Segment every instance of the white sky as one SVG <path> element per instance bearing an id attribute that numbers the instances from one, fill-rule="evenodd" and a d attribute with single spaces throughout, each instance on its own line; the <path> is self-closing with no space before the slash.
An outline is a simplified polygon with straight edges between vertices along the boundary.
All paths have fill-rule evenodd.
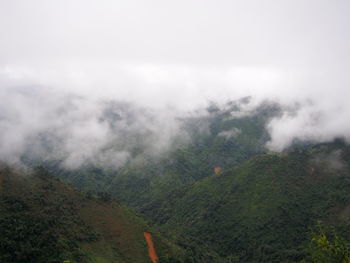
<path id="1" fill-rule="evenodd" d="M 293 133 L 280 135 L 281 130 L 292 130 L 285 126 L 289 117 L 283 118 L 283 125 L 277 120 L 271 128 L 271 133 L 281 145 L 288 144 L 293 136 L 306 137 L 304 127 L 316 112 L 321 112 L 330 120 L 336 119 L 334 126 L 325 137 L 334 135 L 334 130 L 341 134 L 347 134 L 350 128 L 342 126 L 350 117 L 349 95 L 350 41 L 350 0 L 176 0 L 130 0 L 126 1 L 104 0 L 0 0 L 0 89 L 17 86 L 26 87 L 37 85 L 61 92 L 70 92 L 94 98 L 105 98 L 131 101 L 143 105 L 157 107 L 171 106 L 176 108 L 189 109 L 204 105 L 208 100 L 223 101 L 250 95 L 259 100 L 269 98 L 285 103 L 299 102 L 308 106 L 306 110 L 292 121 Z M 327 130 L 327 121 L 319 129 Z M 315 129 L 310 129 L 310 137 Z"/>
<path id="2" fill-rule="evenodd" d="M 333 82 L 340 82 L 338 88 L 346 89 L 344 81 L 348 81 L 347 71 L 349 67 L 350 1 L 331 0 L 244 0 L 239 1 L 225 0 L 212 1 L 204 0 L 169 1 L 159 0 L 146 1 L 142 0 L 119 1 L 105 0 L 101 1 L 83 0 L 0 0 L 0 72 L 2 78 L 11 78 L 21 83 L 39 84 L 82 92 L 89 94 L 122 97 L 148 104 L 168 103 L 195 104 L 208 99 L 220 99 L 244 95 L 303 96 L 320 89 L 334 90 Z"/>

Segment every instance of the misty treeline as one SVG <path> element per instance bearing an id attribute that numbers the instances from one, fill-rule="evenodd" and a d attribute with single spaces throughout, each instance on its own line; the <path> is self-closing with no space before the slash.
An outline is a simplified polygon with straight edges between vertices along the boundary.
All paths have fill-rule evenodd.
<path id="1" fill-rule="evenodd" d="M 329 131 L 321 127 L 331 117 L 309 104 L 297 104 L 286 105 L 270 100 L 259 101 L 252 97 L 248 97 L 223 103 L 210 102 L 205 106 L 197 108 L 191 111 L 180 110 L 176 108 L 152 108 L 125 101 L 112 99 L 108 100 L 102 100 L 39 86 L 31 87 L 13 87 L 0 89 L 0 95 L 7 102 L 0 105 L 0 160 L 11 163 L 26 163 L 36 161 L 59 161 L 62 167 L 73 170 L 86 166 L 104 167 L 111 169 L 118 169 L 127 163 L 132 162 L 141 164 L 153 158 L 159 158 L 176 149 L 193 144 L 196 138 L 210 134 L 222 138 L 231 139 L 239 136 L 242 131 L 236 127 L 220 127 L 220 131 L 216 132 L 213 121 L 215 117 L 225 116 L 227 124 L 232 120 L 241 120 L 249 116 L 256 115 L 260 112 L 270 108 L 270 116 L 264 120 L 263 127 L 267 132 L 263 142 L 266 150 L 282 151 L 297 141 L 302 142 L 316 142 L 331 141 L 338 136 L 347 139 L 345 135 L 347 130 L 345 123 L 344 128 L 335 126 Z"/>
<path id="2" fill-rule="evenodd" d="M 135 105 L 127 102 L 111 100 L 103 101 L 60 92 L 56 93 L 46 88 L 38 87 L 9 88 L 0 90 L 1 96 L 6 99 L 7 103 L 1 105 L 0 126 L 0 159 L 12 163 L 19 163 L 28 159 L 48 161 L 52 160 L 61 161 L 64 168 L 75 169 L 85 165 L 105 167 L 117 169 L 129 161 L 142 162 L 146 159 L 161 156 L 172 148 L 177 147 L 189 142 L 194 129 L 199 133 L 209 133 L 206 121 L 200 121 L 201 117 L 211 113 L 204 109 L 197 112 L 187 113 L 169 109 L 156 110 Z M 188 128 L 190 119 L 194 119 L 196 124 L 191 124 L 192 131 Z"/>

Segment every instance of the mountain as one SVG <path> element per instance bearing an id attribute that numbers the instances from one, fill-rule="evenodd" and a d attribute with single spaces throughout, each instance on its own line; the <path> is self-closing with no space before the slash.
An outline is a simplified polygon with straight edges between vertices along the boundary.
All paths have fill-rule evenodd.
<path id="1" fill-rule="evenodd" d="M 142 213 L 154 222 L 175 241 L 192 250 L 194 255 L 201 253 L 200 243 L 204 245 L 222 257 L 217 262 L 269 262 L 298 262 L 307 257 L 306 248 L 310 233 L 320 220 L 329 227 L 333 227 L 346 238 L 350 241 L 350 147 L 342 144 L 332 143 L 296 149 L 282 154 L 270 153 L 255 156 L 232 169 L 228 169 L 198 181 L 182 189 L 169 193 L 166 197 L 156 200 L 143 209 Z M 202 262 L 215 262 L 211 260 Z"/>
<path id="2" fill-rule="evenodd" d="M 264 147 L 269 138 L 266 128 L 269 121 L 280 114 L 281 110 L 278 105 L 266 103 L 251 111 L 242 110 L 242 105 L 233 103 L 221 110 L 213 104 L 203 116 L 184 119 L 184 129 L 191 139 L 187 144 L 174 145 L 170 150 L 160 157 L 144 156 L 142 146 L 135 150 L 135 158 L 116 171 L 102 166 L 87 166 L 71 171 L 62 169 L 59 162 L 45 162 L 44 165 L 57 177 L 90 194 L 111 197 L 143 215 L 146 220 L 155 225 L 161 234 L 186 251 L 187 262 L 251 262 L 313 262 L 310 258 L 312 253 L 308 250 L 312 234 L 319 224 L 324 225 L 328 234 L 335 230 L 345 240 L 350 240 L 350 195 L 350 148 L 341 139 L 325 144 L 305 143 L 297 142 L 283 153 L 271 153 Z"/>
<path id="3" fill-rule="evenodd" d="M 258 154 L 266 152 L 265 144 L 269 139 L 265 126 L 270 119 L 280 113 L 279 105 L 265 103 L 253 110 L 244 110 L 244 103 L 248 102 L 244 100 L 227 104 L 226 108 L 220 109 L 214 105 L 206 109 L 205 114 L 183 119 L 183 129 L 190 139 L 188 143 L 184 145 L 175 143 L 168 152 L 164 153 L 161 157 L 153 158 L 144 154 L 141 145 L 139 149 L 140 155 L 135 155 L 134 159 L 118 170 L 107 169 L 103 167 L 90 166 L 71 171 L 62 169 L 59 162 L 48 162 L 43 164 L 56 176 L 82 190 L 95 192 L 104 191 L 110 193 L 112 197 L 129 206 L 139 211 L 147 204 L 169 192 L 183 187 L 211 175 L 215 166 L 223 169 L 230 168 Z"/>
<path id="4" fill-rule="evenodd" d="M 105 194 L 98 197 L 81 193 L 53 178 L 46 170 L 39 168 L 33 171 L 24 171 L 20 169 L 14 169 L 4 165 L 0 169 L 0 261 L 4 263 L 59 262 L 66 260 L 70 262 L 94 262 L 98 263 L 109 262 L 150 262 L 145 235 L 153 237 L 156 252 L 161 262 L 180 262 L 184 254 L 182 250 L 165 239 L 143 220 L 118 202 L 110 200 L 109 196 Z"/>

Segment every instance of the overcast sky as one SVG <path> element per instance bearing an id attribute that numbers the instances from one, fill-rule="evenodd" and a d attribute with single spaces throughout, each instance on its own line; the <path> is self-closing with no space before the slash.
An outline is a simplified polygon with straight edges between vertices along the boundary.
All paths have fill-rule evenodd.
<path id="1" fill-rule="evenodd" d="M 210 101 L 222 102 L 249 95 L 258 100 L 273 99 L 285 104 L 298 103 L 303 106 L 297 115 L 292 117 L 287 115 L 271 123 L 269 127 L 272 136 L 271 149 L 280 150 L 291 142 L 294 137 L 328 140 L 336 136 L 348 136 L 350 129 L 349 83 L 350 53 L 350 0 L 179 0 L 175 1 L 159 0 L 130 0 L 126 1 L 106 0 L 0 0 L 0 89 L 43 87 L 54 93 L 73 93 L 93 99 L 105 98 L 135 102 L 141 105 L 162 108 L 170 106 L 179 109 L 191 110 Z M 11 92 L 2 92 L 2 96 L 10 96 Z M 315 125 L 315 115 L 319 121 Z"/>

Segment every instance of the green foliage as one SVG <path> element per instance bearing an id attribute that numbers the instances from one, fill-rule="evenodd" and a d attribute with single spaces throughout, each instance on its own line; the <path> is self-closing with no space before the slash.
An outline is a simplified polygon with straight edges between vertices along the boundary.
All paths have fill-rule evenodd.
<path id="1" fill-rule="evenodd" d="M 98 194 L 97 194 L 99 198 L 105 202 L 110 202 L 112 199 L 110 194 L 106 192 L 98 192 Z"/>
<path id="2" fill-rule="evenodd" d="M 0 168 L 0 263 L 7 263 L 61 263 L 66 260 L 75 263 L 114 262 L 126 262 L 145 263 L 149 261 L 146 245 L 142 232 L 149 231 L 150 227 L 140 218 L 124 207 L 112 201 L 108 193 L 102 193 L 98 198 L 91 195 L 87 196 L 76 191 L 54 179 L 49 173 L 42 168 L 35 170 L 33 174 L 17 174 Z M 180 259 L 186 256 L 181 249 L 166 240 L 155 233 L 156 246 L 159 250 L 159 255 L 163 262 L 182 262 Z"/>
<path id="3" fill-rule="evenodd" d="M 265 128 L 267 121 L 278 112 L 278 107 L 264 104 L 257 112 L 240 118 L 231 118 L 236 106 L 232 106 L 229 110 L 221 110 L 214 106 L 208 109 L 208 116 L 188 119 L 184 128 L 189 133 L 192 140 L 190 145 L 174 147 L 168 154 L 159 159 L 145 158 L 142 164 L 130 162 L 116 171 L 93 167 L 84 168 L 76 172 L 71 172 L 60 169 L 58 164 L 46 164 L 58 177 L 80 189 L 89 192 L 88 200 L 101 191 L 140 212 L 151 222 L 157 224 L 160 230 L 172 240 L 181 246 L 191 256 L 186 258 L 187 262 L 290 262 L 299 262 L 307 257 L 307 252 L 303 248 L 308 240 L 307 232 L 319 219 L 342 228 L 342 233 L 350 232 L 350 228 L 346 223 L 350 217 L 350 148 L 338 140 L 334 143 L 315 145 L 298 143 L 282 154 L 272 153 L 265 153 L 264 145 L 269 138 Z M 337 167 L 330 157 L 335 150 L 340 152 L 341 165 Z M 315 251 L 322 248 L 318 242 L 324 240 L 316 237 L 313 242 Z M 221 167 L 223 171 L 220 176 L 213 176 L 213 167 Z M 329 246 L 335 242 L 335 238 L 327 234 L 326 239 Z M 240 131 L 232 136 L 226 136 L 228 131 Z M 134 154 L 142 153 L 144 149 L 140 148 Z M 163 257 L 162 262 L 171 259 Z"/>
<path id="4" fill-rule="evenodd" d="M 314 225 L 317 220 L 334 220 L 339 226 L 348 220 L 350 216 L 347 211 L 350 200 L 350 192 L 349 171 L 320 168 L 324 167 L 325 163 L 315 163 L 314 160 L 320 153 L 327 154 L 335 150 L 332 145 L 321 145 L 316 147 L 299 150 L 285 154 L 266 154 L 257 156 L 233 169 L 224 171 L 221 176 L 213 176 L 200 180 L 189 186 L 172 192 L 165 196 L 150 203 L 142 211 L 151 221 L 156 223 L 176 241 L 182 243 L 186 247 L 191 247 L 196 251 L 208 251 L 212 254 L 217 253 L 222 257 L 217 260 L 212 259 L 211 262 L 222 262 L 227 258 L 234 258 L 239 262 L 298 262 L 307 256 L 301 247 L 307 242 L 309 228 Z M 195 262 L 203 262 L 199 252 L 195 252 Z M 196 242 L 188 242 L 184 237 L 196 237 Z M 344 231 L 350 230 L 348 226 L 344 225 Z M 347 161 L 350 156 L 342 156 Z"/>
<path id="5" fill-rule="evenodd" d="M 317 263 L 346 263 L 350 262 L 350 242 L 341 237 L 334 229 L 330 234 L 326 233 L 322 226 L 318 225 L 318 232 L 312 232 L 312 237 L 309 246 L 308 250 L 311 255 L 312 262 Z"/>
<path id="6" fill-rule="evenodd" d="M 1 210 L 0 219 L 0 262 L 6 263 L 29 262 L 53 262 L 62 261 L 67 257 L 80 261 L 83 259 L 84 255 L 79 253 L 78 242 L 91 240 L 88 233 L 92 231 L 80 218 L 75 215 L 75 209 L 73 204 L 69 204 L 69 201 L 62 195 L 59 200 L 53 200 L 44 195 L 42 191 L 48 191 L 48 185 L 53 187 L 52 182 L 45 182 L 37 192 L 29 195 L 25 192 L 21 192 L 18 196 L 16 192 L 11 192 L 12 189 L 7 189 L 7 193 L 2 195 L 0 199 L 0 206 Z M 37 176 L 42 179 L 42 173 Z M 67 204 L 61 207 L 65 202 Z"/>

